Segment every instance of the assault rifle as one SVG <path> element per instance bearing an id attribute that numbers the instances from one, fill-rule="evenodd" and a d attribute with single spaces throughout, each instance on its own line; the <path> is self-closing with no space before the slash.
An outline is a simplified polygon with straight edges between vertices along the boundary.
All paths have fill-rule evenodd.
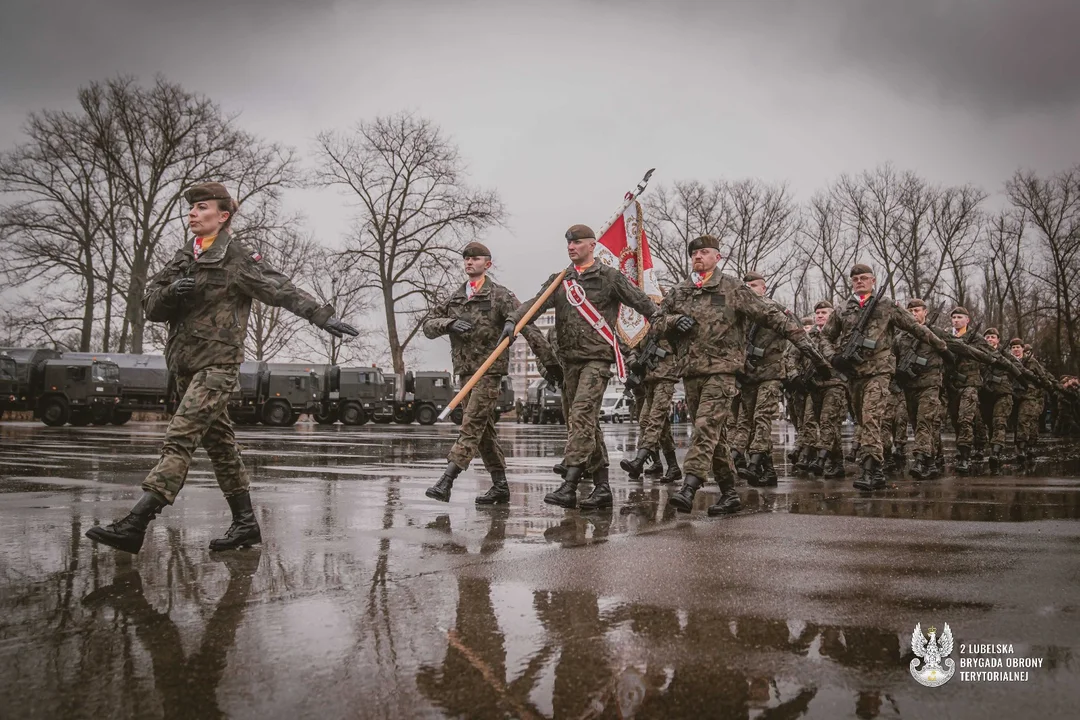
<path id="1" fill-rule="evenodd" d="M 746 356 L 746 364 L 751 369 L 755 369 L 765 354 L 765 348 L 757 347 L 755 343 L 756 338 L 760 331 L 761 327 L 758 323 L 754 323 L 751 327 L 747 335 Z"/>
<path id="2" fill-rule="evenodd" d="M 915 380 L 918 375 L 925 369 L 929 361 L 926 357 L 919 356 L 916 351 L 917 345 L 913 345 L 902 354 L 897 362 L 896 375 L 897 380 L 901 382 L 907 382 Z"/>
<path id="3" fill-rule="evenodd" d="M 631 392 L 643 383 L 649 371 L 655 370 L 659 363 L 671 353 L 660 346 L 658 339 L 655 335 L 651 335 L 635 359 L 629 366 L 629 372 L 625 381 L 625 394 L 630 396 Z"/>
<path id="4" fill-rule="evenodd" d="M 888 288 L 891 277 L 891 272 L 877 292 L 873 294 L 862 307 L 856 325 L 847 341 L 838 353 L 834 354 L 832 362 L 835 368 L 846 375 L 852 374 L 856 365 L 861 361 L 861 353 L 863 349 L 875 350 L 880 342 L 867 336 L 866 329 L 872 315 Z"/>

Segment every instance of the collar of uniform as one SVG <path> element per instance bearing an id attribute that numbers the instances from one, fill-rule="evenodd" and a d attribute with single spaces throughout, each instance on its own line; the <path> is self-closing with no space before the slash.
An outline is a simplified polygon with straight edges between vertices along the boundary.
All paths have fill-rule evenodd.
<path id="1" fill-rule="evenodd" d="M 693 272 L 688 276 L 686 282 L 691 289 L 696 290 L 707 290 L 712 291 L 720 285 L 722 279 L 722 275 L 717 268 L 714 268 L 709 278 L 699 287 L 695 283 L 693 279 Z"/>
<path id="2" fill-rule="evenodd" d="M 231 237 L 228 231 L 222 230 L 218 234 L 212 245 L 195 260 L 199 263 L 215 263 L 220 261 L 225 255 L 230 243 Z"/>
<path id="3" fill-rule="evenodd" d="M 466 280 L 459 289 L 459 295 L 467 299 L 474 299 L 489 294 L 492 282 L 490 278 L 485 276 L 484 282 L 479 289 L 475 291 L 471 298 L 467 295 L 467 291 L 470 281 Z"/>
<path id="4" fill-rule="evenodd" d="M 595 273 L 599 273 L 603 264 L 598 259 L 594 258 L 593 262 L 589 267 L 577 272 L 576 267 L 572 262 L 567 272 L 573 273 L 577 273 L 578 276 L 581 277 Z"/>

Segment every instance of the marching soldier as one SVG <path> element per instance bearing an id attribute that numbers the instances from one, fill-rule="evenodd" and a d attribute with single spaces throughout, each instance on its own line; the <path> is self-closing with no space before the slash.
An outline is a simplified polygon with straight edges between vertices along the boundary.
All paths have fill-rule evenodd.
<path id="1" fill-rule="evenodd" d="M 749 458 L 746 468 L 739 468 L 737 473 L 753 486 L 777 486 L 777 477 L 772 461 L 772 425 L 778 415 L 782 391 L 782 381 L 785 376 L 783 362 L 786 349 L 790 344 L 784 334 L 754 322 L 747 332 L 746 358 L 739 399 L 741 410 L 736 426 L 732 446 L 741 451 Z M 767 286 L 764 277 L 759 273 L 752 271 L 745 274 L 744 283 L 767 303 L 776 306 L 781 312 L 790 315 L 787 310 L 766 295 Z"/>
<path id="2" fill-rule="evenodd" d="M 785 376 L 783 384 L 788 420 L 795 430 L 795 441 L 788 455 L 788 460 L 797 470 L 809 472 L 808 464 L 812 461 L 813 455 L 812 447 L 816 446 L 818 434 L 817 422 L 813 412 L 808 390 L 802 379 L 804 369 L 802 356 L 794 346 L 788 342 L 783 361 Z M 814 331 L 814 319 L 810 316 L 804 316 L 800 321 L 804 330 L 808 335 Z"/>
<path id="3" fill-rule="evenodd" d="M 945 342 L 914 320 L 911 314 L 903 310 L 893 301 L 874 294 L 876 279 L 870 267 L 864 264 L 855 264 L 851 271 L 853 294 L 841 311 L 833 313 L 821 333 L 831 345 L 833 366 L 849 377 L 854 412 L 858 422 L 862 475 L 853 485 L 858 489 L 868 492 L 886 487 L 883 471 L 884 450 L 882 434 L 891 380 L 895 370 L 895 357 L 892 350 L 895 329 L 902 330 L 929 344 L 940 354 L 949 355 Z M 861 322 L 864 326 L 862 338 L 855 334 Z"/>
<path id="4" fill-rule="evenodd" d="M 658 481 L 666 485 L 682 479 L 682 473 L 678 465 L 671 428 L 671 407 L 675 385 L 680 377 L 679 366 L 676 355 L 669 341 L 662 335 L 651 331 L 650 339 L 654 340 L 659 352 L 655 352 L 656 359 L 651 361 L 655 367 L 643 368 L 646 374 L 641 384 L 642 404 L 639 416 L 639 436 L 637 453 L 634 459 L 621 461 L 620 465 L 634 481 L 647 471 L 643 466 L 652 456 L 659 466 L 658 451 L 662 451 L 667 468 Z M 649 339 L 639 345 L 641 352 L 649 350 Z M 650 362 L 650 358 L 638 357 L 638 365 Z"/>
<path id="5" fill-rule="evenodd" d="M 557 352 L 564 374 L 563 392 L 568 435 L 563 466 L 565 470 L 564 481 L 557 490 L 545 496 L 544 502 L 567 508 L 577 507 L 577 486 L 588 469 L 593 474 L 593 492 L 581 504 L 582 509 L 608 508 L 613 504 L 608 478 L 606 450 L 599 424 L 599 415 L 604 392 L 612 375 L 610 367 L 613 361 L 623 375 L 623 361 L 615 329 L 620 306 L 626 305 L 651 320 L 658 311 L 656 304 L 618 270 L 595 260 L 596 235 L 587 225 L 574 225 L 565 233 L 568 255 L 572 263 L 565 278 L 532 318 L 553 307 L 559 342 Z M 557 274 L 549 277 L 536 298 L 525 303 L 506 320 L 501 337 L 513 338 L 516 324 L 556 278 Z"/>
<path id="6" fill-rule="evenodd" d="M 963 475 L 972 471 L 971 451 L 975 440 L 976 424 L 980 415 L 978 389 L 982 382 L 982 366 L 994 363 L 993 355 L 984 348 L 990 347 L 975 333 L 969 333 L 970 314 L 963 306 L 957 306 L 951 312 L 952 333 L 948 341 L 949 347 L 957 360 L 946 373 L 946 387 L 948 391 L 950 415 L 955 429 L 957 450 L 956 471 Z"/>
<path id="7" fill-rule="evenodd" d="M 425 336 L 432 339 L 445 335 L 450 336 L 453 367 L 462 384 L 466 383 L 494 350 L 507 317 L 521 304 L 510 290 L 492 281 L 487 274 L 491 266 L 491 252 L 480 242 L 471 242 L 463 248 L 464 270 L 468 278 L 448 299 L 433 309 L 423 326 Z M 462 401 L 463 415 L 459 436 L 448 456 L 448 464 L 439 480 L 424 493 L 429 497 L 444 502 L 449 502 L 454 481 L 478 453 L 492 479 L 492 488 L 475 499 L 476 505 L 507 504 L 510 498 L 504 455 L 499 445 L 496 427 L 496 411 L 502 378 L 509 370 L 509 352 L 504 352 Z M 550 383 L 558 383 L 563 375 L 557 359 L 540 330 L 530 326 L 522 331 Z"/>
<path id="8" fill-rule="evenodd" d="M 992 349 L 997 362 L 985 367 L 983 375 L 982 401 L 982 415 L 985 426 L 990 429 L 990 450 L 989 463 L 992 470 L 999 469 L 1001 462 L 1001 454 L 1006 442 L 1008 423 L 1013 410 L 1014 400 L 1014 378 L 1019 379 L 1022 374 L 1021 366 L 1011 355 L 1007 355 L 1000 347 L 1000 337 L 996 328 L 991 327 L 984 331 L 983 338 Z"/>
<path id="9" fill-rule="evenodd" d="M 85 533 L 92 540 L 133 554 L 140 551 L 149 522 L 165 507 L 172 504 L 183 486 L 196 448 L 202 444 L 211 460 L 217 481 L 230 507 L 233 521 L 225 537 L 210 541 L 210 550 L 225 550 L 261 543 L 261 532 L 251 504 L 248 472 L 242 461 L 226 408 L 231 393 L 237 387 L 251 302 L 254 298 L 268 305 L 282 307 L 338 337 L 358 335 L 356 330 L 336 317 L 333 306 L 321 305 L 309 294 L 295 287 L 289 278 L 264 263 L 261 254 L 231 237 L 228 229 L 238 206 L 221 183 L 204 183 L 188 189 L 183 196 L 191 205 L 187 221 L 196 238 L 186 243 L 149 283 L 142 303 L 148 321 L 169 323 L 166 359 L 182 398 L 166 432 L 160 460 L 143 482 L 143 496 L 126 517 L 105 527 L 95 526 Z"/>
<path id="10" fill-rule="evenodd" d="M 1035 357 L 1030 348 L 1025 348 L 1022 338 L 1013 338 L 1010 342 L 1010 352 L 1023 366 L 1031 374 L 1032 378 L 1017 384 L 1017 420 L 1015 436 L 1016 452 L 1016 462 L 1033 461 L 1039 438 L 1042 415 L 1046 403 L 1045 391 L 1053 391 L 1057 385 L 1056 381 Z"/>
<path id="11" fill-rule="evenodd" d="M 810 399 L 807 404 L 807 414 L 812 413 L 817 429 L 816 442 L 811 446 L 809 462 L 805 462 L 805 468 L 814 474 L 830 479 L 841 478 L 845 476 L 842 446 L 842 425 L 848 414 L 847 388 L 844 380 L 830 372 L 827 378 L 814 378 L 810 384 Z M 810 338 L 816 348 L 827 357 L 832 351 L 821 332 L 834 312 L 834 305 L 826 299 L 815 304 L 814 319 L 814 328 L 810 333 Z"/>
<path id="12" fill-rule="evenodd" d="M 679 512 L 691 512 L 696 492 L 701 488 L 711 469 L 721 490 L 720 498 L 708 511 L 710 515 L 738 512 L 742 504 L 734 488 L 734 471 L 726 436 L 726 428 L 736 391 L 735 374 L 744 368 L 747 324 L 756 323 L 781 333 L 820 368 L 827 368 L 827 362 L 813 346 L 799 323 L 779 306 L 760 297 L 739 280 L 715 271 L 720 256 L 718 239 L 704 235 L 687 244 L 694 271 L 691 276 L 671 290 L 662 305 L 662 316 L 656 320 L 657 332 L 676 334 L 677 351 L 683 359 L 684 384 L 694 428 L 689 450 L 684 461 L 684 485 L 668 501 Z"/>
<path id="13" fill-rule="evenodd" d="M 934 462 L 935 450 L 933 438 L 941 410 L 940 391 L 943 380 L 944 361 L 929 343 L 904 333 L 898 343 L 898 362 L 896 378 L 903 391 L 906 411 L 904 430 L 906 436 L 908 419 L 915 429 L 913 448 L 914 461 L 909 473 L 916 479 L 931 479 L 939 474 Z M 907 307 L 918 324 L 926 327 L 927 311 L 925 302 L 917 298 L 908 300 Z"/>

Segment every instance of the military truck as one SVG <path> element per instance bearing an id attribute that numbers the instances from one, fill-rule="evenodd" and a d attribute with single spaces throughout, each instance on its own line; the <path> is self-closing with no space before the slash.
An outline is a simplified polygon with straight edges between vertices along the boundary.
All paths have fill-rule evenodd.
<path id="1" fill-rule="evenodd" d="M 0 352 L 0 418 L 2 418 L 5 411 L 14 406 L 18 398 L 18 381 L 17 376 L 18 372 L 15 360 L 5 352 Z"/>
<path id="2" fill-rule="evenodd" d="M 495 421 L 498 422 L 502 414 L 511 411 L 515 409 L 515 395 L 512 380 L 509 376 L 503 376 L 500 382 L 500 391 L 495 410 Z M 462 407 L 459 405 L 449 416 L 454 423 L 459 425 L 462 423 L 463 415 Z M 455 392 L 461 388 L 455 387 Z"/>
<path id="3" fill-rule="evenodd" d="M 403 424 L 411 424 L 414 420 L 423 425 L 430 425 L 436 422 L 440 413 L 457 392 L 451 373 L 444 371 L 419 371 L 415 373 L 409 372 L 385 376 L 394 400 L 394 421 Z M 460 408 L 456 408 L 454 413 L 460 413 Z"/>
<path id="4" fill-rule="evenodd" d="M 267 363 L 268 381 L 266 397 L 258 416 L 264 424 L 277 427 L 294 425 L 302 413 L 314 414 L 321 409 L 320 400 L 327 367 L 300 363 Z"/>
<path id="5" fill-rule="evenodd" d="M 14 411 L 31 411 L 47 425 L 61 426 L 69 422 L 73 425 L 84 426 L 94 421 L 106 422 L 120 399 L 119 371 L 116 363 L 100 358 L 63 358 L 56 350 L 25 348 L 0 348 L 0 353 L 15 362 L 16 392 L 7 396 L 7 409 Z"/>
<path id="6" fill-rule="evenodd" d="M 332 424 L 339 419 L 344 425 L 356 426 L 371 421 L 387 423 L 394 419 L 394 406 L 391 398 L 386 397 L 386 383 L 382 371 L 377 367 L 348 367 L 326 366 L 323 396 L 314 415 L 315 420 L 321 424 Z"/>
<path id="7" fill-rule="evenodd" d="M 564 422 L 561 393 L 559 389 L 550 385 L 545 379 L 539 378 L 531 383 L 527 389 L 526 400 L 523 410 L 523 416 L 519 421 L 534 424 L 543 424 L 547 423 L 560 424 Z"/>
<path id="8" fill-rule="evenodd" d="M 230 398 L 228 406 L 228 413 L 233 422 L 239 425 L 254 425 L 260 421 L 262 408 L 266 401 L 269 384 L 269 372 L 266 361 L 246 361 L 240 364 L 239 377 L 239 389 L 233 392 Z"/>
<path id="9" fill-rule="evenodd" d="M 102 359 L 115 362 L 119 370 L 121 397 L 119 403 L 107 413 L 102 414 L 107 408 L 96 410 L 93 420 L 96 424 L 111 422 L 116 425 L 122 425 L 129 421 L 135 411 L 167 412 L 173 409 L 170 404 L 173 381 L 163 355 L 83 353 L 64 352 L 62 359 Z"/>

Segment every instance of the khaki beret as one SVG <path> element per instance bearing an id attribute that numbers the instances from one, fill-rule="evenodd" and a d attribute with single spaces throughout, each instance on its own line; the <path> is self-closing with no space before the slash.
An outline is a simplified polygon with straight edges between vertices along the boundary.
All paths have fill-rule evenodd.
<path id="1" fill-rule="evenodd" d="M 815 323 L 814 318 L 809 316 L 801 317 L 801 324 L 806 325 L 811 325 Z"/>
<path id="2" fill-rule="evenodd" d="M 926 303 L 922 300 L 918 298 L 910 298 L 907 303 L 907 309 L 922 308 L 926 309 Z"/>
<path id="3" fill-rule="evenodd" d="M 869 265 L 864 264 L 860 263 L 854 265 L 851 270 L 850 275 L 852 277 L 862 274 L 869 274 L 873 275 L 873 272 Z"/>
<path id="4" fill-rule="evenodd" d="M 961 306 L 957 306 L 953 308 L 950 314 L 951 316 L 956 315 L 961 315 L 965 316 L 970 317 L 970 314 L 967 309 Z"/>
<path id="5" fill-rule="evenodd" d="M 1024 341 L 1020 338 L 1016 337 L 1010 340 L 1010 346 L 1024 346 Z"/>
<path id="6" fill-rule="evenodd" d="M 985 337 L 992 335 L 995 336 L 999 336 L 999 333 L 997 329 L 993 327 L 989 327 L 984 330 L 983 335 Z"/>
<path id="7" fill-rule="evenodd" d="M 567 242 L 575 240 L 592 239 L 596 239 L 596 235 L 592 229 L 586 225 L 582 224 L 575 224 L 568 229 L 565 234 L 565 238 Z"/>
<path id="8" fill-rule="evenodd" d="M 462 251 L 462 258 L 478 257 L 482 256 L 490 258 L 491 256 L 491 252 L 486 246 L 481 243 L 473 241 L 467 244 Z"/>
<path id="9" fill-rule="evenodd" d="M 702 235 L 689 242 L 687 248 L 688 255 L 692 255 L 695 250 L 709 248 L 719 250 L 720 246 L 719 240 L 715 237 L 710 235 Z"/>
<path id="10" fill-rule="evenodd" d="M 743 281 L 747 283 L 754 281 L 760 281 L 764 282 L 765 280 L 764 276 L 759 273 L 755 271 L 749 271 L 743 276 Z"/>
<path id="11" fill-rule="evenodd" d="M 220 183 L 214 182 L 196 184 L 188 189 L 184 192 L 184 197 L 190 204 L 210 200 L 232 200 L 230 195 L 225 186 Z"/>
<path id="12" fill-rule="evenodd" d="M 821 300 L 814 306 L 814 310 L 829 309 L 834 309 L 833 305 L 830 301 L 826 300 Z"/>

